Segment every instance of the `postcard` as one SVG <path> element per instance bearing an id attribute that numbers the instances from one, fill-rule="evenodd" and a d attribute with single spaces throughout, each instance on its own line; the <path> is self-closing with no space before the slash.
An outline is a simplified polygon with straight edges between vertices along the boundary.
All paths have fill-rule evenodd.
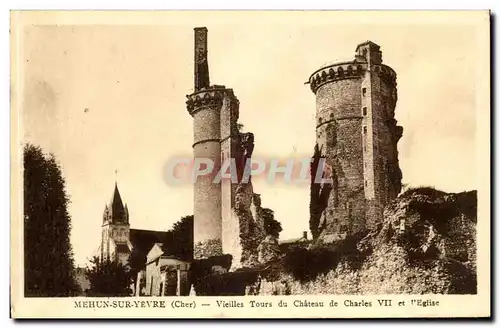
<path id="1" fill-rule="evenodd" d="M 490 12 L 483 11 L 11 11 L 11 317 L 18 318 L 468 318 L 491 317 L 490 234 Z"/>

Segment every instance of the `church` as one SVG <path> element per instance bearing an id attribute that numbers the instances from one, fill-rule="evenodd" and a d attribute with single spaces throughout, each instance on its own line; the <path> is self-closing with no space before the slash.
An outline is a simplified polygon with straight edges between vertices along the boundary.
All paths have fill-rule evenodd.
<path id="1" fill-rule="evenodd" d="M 114 261 L 118 261 L 126 266 L 133 250 L 138 253 L 145 259 L 148 253 L 156 243 L 161 243 L 167 238 L 167 231 L 142 230 L 130 228 L 129 213 L 127 206 L 123 202 L 116 182 L 115 184 L 114 191 L 110 201 L 105 207 L 103 215 L 102 232 L 100 251 L 100 256 L 102 260 L 108 259 Z"/>
<path id="2" fill-rule="evenodd" d="M 116 182 L 113 193 L 109 203 L 105 205 L 103 216 L 100 256 L 101 260 L 119 261 L 123 266 L 128 266 L 130 257 L 133 252 L 142 260 L 136 281 L 137 286 L 132 286 L 135 296 L 185 295 L 189 292 L 187 273 L 189 269 L 189 263 L 182 261 L 171 255 L 171 243 L 175 241 L 168 237 L 169 232 L 165 231 L 143 230 L 130 228 L 129 214 L 127 206 L 122 199 Z"/>

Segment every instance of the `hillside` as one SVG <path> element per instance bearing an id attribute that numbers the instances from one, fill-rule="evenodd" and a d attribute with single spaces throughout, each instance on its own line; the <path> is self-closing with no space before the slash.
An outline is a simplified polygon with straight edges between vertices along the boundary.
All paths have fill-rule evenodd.
<path id="1" fill-rule="evenodd" d="M 452 194 L 429 188 L 415 188 L 407 191 L 394 200 L 384 211 L 384 220 L 375 231 L 364 233 L 335 244 L 324 245 L 319 243 L 312 245 L 307 249 L 295 249 L 270 264 L 251 288 L 253 294 L 266 295 L 310 294 L 476 294 L 476 241 L 477 195 L 476 191 Z"/>

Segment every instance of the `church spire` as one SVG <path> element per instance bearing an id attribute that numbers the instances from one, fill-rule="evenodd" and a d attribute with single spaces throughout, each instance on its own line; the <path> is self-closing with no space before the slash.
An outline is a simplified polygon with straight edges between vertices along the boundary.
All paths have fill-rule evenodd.
<path id="1" fill-rule="evenodd" d="M 115 186 L 112 198 L 109 207 L 108 207 L 111 213 L 110 213 L 112 223 L 127 223 L 127 219 L 126 210 L 123 203 L 117 184 L 117 181 L 115 181 Z"/>

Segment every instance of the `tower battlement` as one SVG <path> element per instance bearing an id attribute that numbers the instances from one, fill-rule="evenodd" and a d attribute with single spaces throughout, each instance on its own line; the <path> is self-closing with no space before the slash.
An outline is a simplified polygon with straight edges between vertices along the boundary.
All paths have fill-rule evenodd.
<path id="1" fill-rule="evenodd" d="M 356 79 L 362 77 L 366 71 L 371 69 L 367 63 L 360 63 L 355 60 L 353 61 L 332 64 L 321 68 L 310 75 L 308 82 L 310 84 L 311 90 L 315 93 L 324 84 L 344 79 Z M 396 80 L 397 76 L 395 72 L 391 67 L 381 64 L 376 65 L 372 65 L 371 70 L 379 75 L 389 84 L 396 86 Z"/>
<path id="2" fill-rule="evenodd" d="M 204 107 L 219 108 L 222 106 L 223 99 L 226 97 L 230 97 L 234 102 L 234 103 L 239 105 L 239 102 L 232 89 L 229 89 L 224 86 L 217 86 L 206 87 L 187 96 L 188 100 L 187 99 L 186 104 L 189 114 L 192 116 L 199 110 L 203 109 Z"/>

